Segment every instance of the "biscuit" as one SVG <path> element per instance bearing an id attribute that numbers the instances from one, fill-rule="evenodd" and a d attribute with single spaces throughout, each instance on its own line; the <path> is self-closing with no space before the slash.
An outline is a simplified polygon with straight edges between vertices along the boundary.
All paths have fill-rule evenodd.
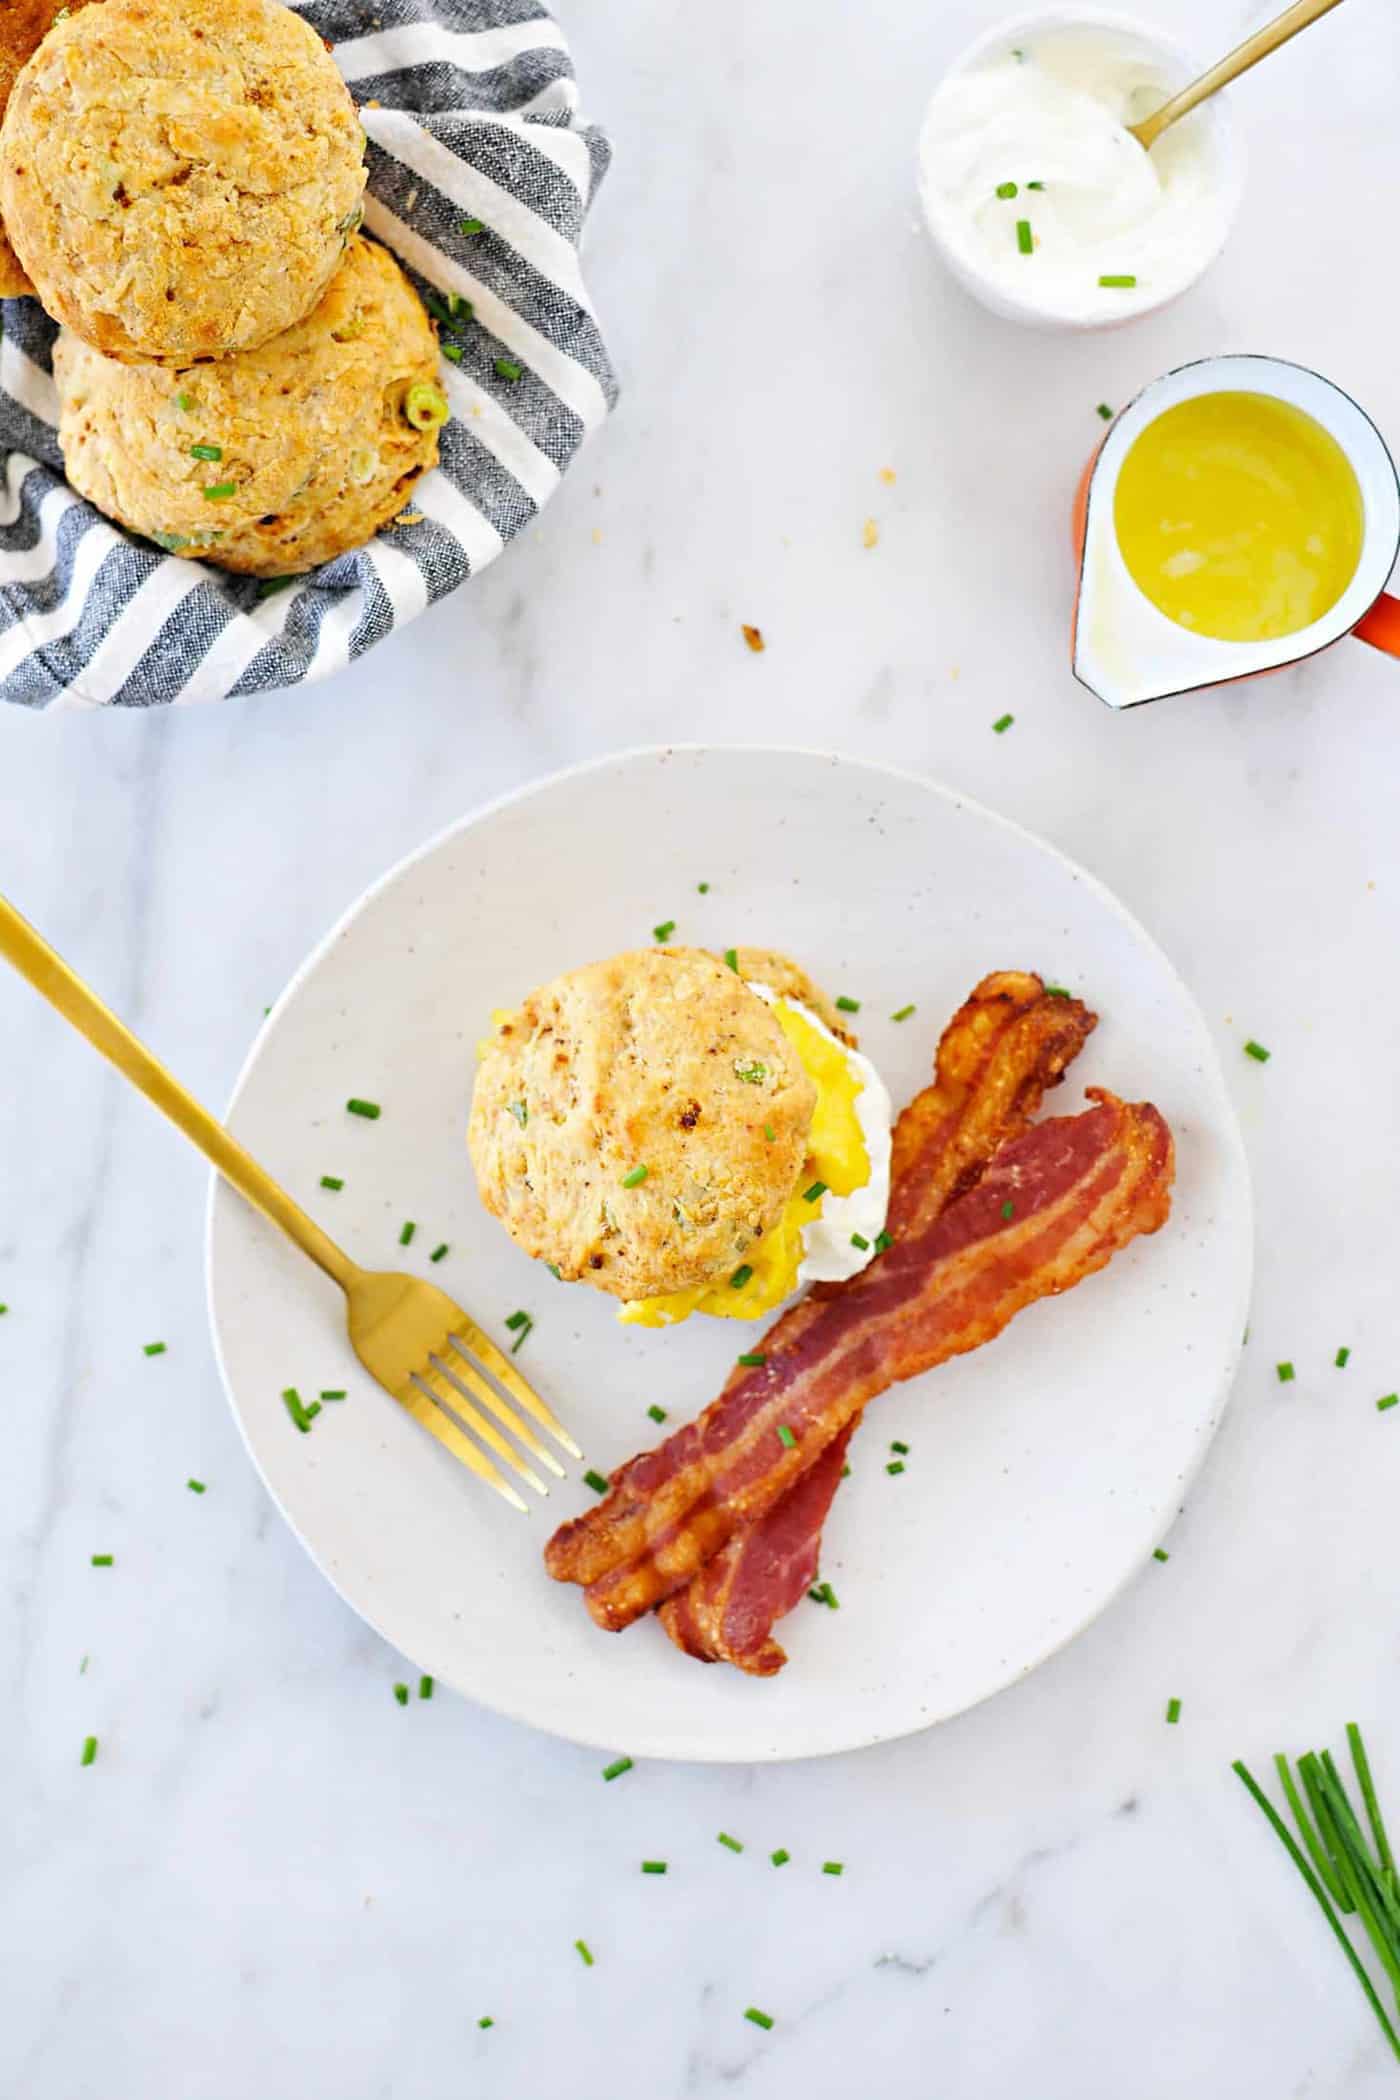
<path id="1" fill-rule="evenodd" d="M 353 102 L 322 40 L 304 20 L 273 0 L 107 0 L 58 20 L 17 76 L 0 131 L 0 214 L 14 250 L 48 313 L 112 358 L 186 363 L 256 347 L 304 318 L 320 299 L 358 220 L 366 177 L 362 133 Z"/>
<path id="2" fill-rule="evenodd" d="M 436 384 L 439 346 L 422 304 L 392 255 L 358 236 L 314 314 L 261 348 L 221 362 L 185 369 L 109 361 L 66 330 L 55 345 L 54 371 L 60 399 L 59 437 L 70 484 L 108 516 L 178 555 L 264 576 L 301 572 L 362 544 L 401 510 L 412 481 L 435 461 L 446 400 Z"/>
<path id="3" fill-rule="evenodd" d="M 801 1172 L 818 1094 L 771 1011 L 732 969 L 701 952 L 654 949 L 624 954 L 561 976 L 498 1019 L 483 1050 L 472 1103 L 468 1142 L 483 1201 L 528 1254 L 551 1262 L 564 1280 L 584 1280 L 624 1300 L 656 1296 L 707 1284 L 732 1272 L 781 1215 Z"/>
<path id="4" fill-rule="evenodd" d="M 15 78 L 60 14 L 75 13 L 90 0 L 0 0 L 0 120 L 7 106 Z M 33 289 L 12 249 L 0 220 L 0 299 L 31 294 Z"/>

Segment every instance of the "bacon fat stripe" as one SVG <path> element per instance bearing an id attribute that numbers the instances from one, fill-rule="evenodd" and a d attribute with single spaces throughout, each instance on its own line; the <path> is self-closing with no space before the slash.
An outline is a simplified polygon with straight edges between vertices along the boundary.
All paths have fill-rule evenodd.
<path id="1" fill-rule="evenodd" d="M 926 1228 L 894 1243 L 886 1256 L 779 1347 L 769 1344 L 764 1365 L 742 1371 L 695 1422 L 619 1470 L 605 1500 L 555 1533 L 544 1556 L 551 1576 L 584 1585 L 590 1615 L 606 1630 L 620 1630 L 688 1582 L 742 1524 L 764 1516 L 876 1393 L 994 1338 L 1023 1306 L 1071 1287 L 1139 1233 L 1155 1230 L 1167 1216 L 1172 1165 L 1171 1135 L 1157 1110 L 1098 1093 L 1092 1110 L 1035 1126 L 1001 1151 L 976 1188 Z"/>

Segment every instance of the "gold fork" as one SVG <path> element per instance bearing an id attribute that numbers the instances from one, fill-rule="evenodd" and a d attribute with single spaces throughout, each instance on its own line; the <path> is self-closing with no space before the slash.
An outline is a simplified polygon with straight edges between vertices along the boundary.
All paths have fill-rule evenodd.
<path id="1" fill-rule="evenodd" d="M 503 1428 L 545 1469 L 560 1479 L 565 1471 L 521 1414 L 528 1415 L 576 1459 L 583 1457 L 579 1447 L 502 1351 L 446 1293 L 425 1281 L 401 1273 L 365 1271 L 355 1264 L 219 1123 L 175 1079 L 6 900 L 0 896 L 0 955 L 197 1146 L 241 1195 L 277 1226 L 344 1291 L 350 1342 L 369 1374 L 426 1430 L 516 1509 L 528 1514 L 528 1504 L 481 1448 L 482 1444 L 541 1496 L 549 1489 L 502 1432 Z"/>

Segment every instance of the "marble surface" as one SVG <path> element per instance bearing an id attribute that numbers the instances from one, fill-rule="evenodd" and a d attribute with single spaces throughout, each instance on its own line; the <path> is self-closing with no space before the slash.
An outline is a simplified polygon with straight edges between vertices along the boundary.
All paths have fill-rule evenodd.
<path id="1" fill-rule="evenodd" d="M 1397 667 L 1353 644 L 1280 678 L 1115 719 L 1068 677 L 1066 502 L 1104 401 L 1201 351 L 1265 348 L 1330 372 L 1400 438 L 1391 227 L 1400 20 L 1378 0 L 1356 0 L 1240 93 L 1252 175 L 1236 239 L 1218 272 L 1176 309 L 1118 334 L 1042 340 L 983 316 L 937 274 L 913 217 L 911 151 L 923 99 L 944 60 L 994 13 L 982 0 L 728 10 L 579 0 L 566 11 L 589 104 L 614 126 L 619 155 L 592 226 L 591 277 L 625 372 L 623 409 L 535 530 L 488 575 L 328 687 L 175 718 L 0 715 L 2 884 L 202 1094 L 223 1100 L 263 1008 L 325 925 L 392 859 L 481 798 L 589 753 L 678 736 L 819 744 L 920 767 L 1039 829 L 1107 879 L 1174 955 L 1217 1032 L 1255 1171 L 1261 1231 L 1252 1341 L 1226 1427 L 1168 1547 L 1090 1633 L 1021 1687 L 925 1738 L 804 1768 L 639 1768 L 605 1788 L 598 1758 L 446 1698 L 395 1705 L 404 1662 L 349 1616 L 300 1552 L 253 1475 L 217 1386 L 202 1310 L 203 1169 L 21 986 L 0 983 L 0 1382 L 7 1426 L 0 1472 L 0 2093 L 25 2100 L 281 2100 L 679 2096 L 1134 2100 L 1378 2100 L 1398 2075 L 1334 1947 L 1228 1769 L 1365 1724 L 1391 1797 L 1400 1798 L 1400 1656 L 1393 1570 L 1400 1417 L 1373 1404 L 1400 1381 L 1394 1245 Z M 1263 11 L 1162 0 L 1165 25 L 1217 46 Z M 1267 1068 L 1241 1056 L 1246 1033 L 1273 1048 Z M 741 645 L 740 620 L 768 634 L 761 659 Z"/>

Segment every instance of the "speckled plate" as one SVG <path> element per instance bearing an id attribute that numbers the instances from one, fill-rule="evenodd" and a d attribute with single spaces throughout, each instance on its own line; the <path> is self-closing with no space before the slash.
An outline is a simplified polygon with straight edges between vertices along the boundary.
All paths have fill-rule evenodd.
<path id="1" fill-rule="evenodd" d="M 831 989 L 861 999 L 863 1040 L 900 1102 L 925 1081 L 940 1026 L 991 967 L 1034 967 L 1084 993 L 1103 1021 L 1055 1106 L 1072 1111 L 1091 1082 L 1158 1103 L 1179 1140 L 1179 1179 L 1171 1224 L 1066 1297 L 1028 1309 L 994 1345 L 882 1397 L 861 1431 L 829 1525 L 823 1570 L 841 1596 L 838 1613 L 804 1604 L 782 1627 L 790 1667 L 767 1683 L 683 1659 L 651 1622 L 613 1638 L 592 1627 L 577 1592 L 549 1582 L 539 1556 L 552 1525 L 590 1499 L 574 1479 L 523 1520 L 472 1479 L 367 1380 L 345 1343 L 339 1296 L 221 1183 L 211 1194 L 208 1285 L 216 1345 L 234 1411 L 268 1488 L 317 1564 L 352 1607 L 420 1668 L 494 1709 L 571 1738 L 640 1755 L 713 1760 L 796 1758 L 872 1744 L 948 1718 L 1023 1676 L 1093 1620 L 1161 1539 L 1220 1420 L 1242 1339 L 1251 1269 L 1250 1197 L 1241 1143 L 1203 1018 L 1164 956 L 1098 882 L 1022 830 L 925 781 L 824 755 L 775 751 L 679 749 L 618 756 L 547 781 L 469 817 L 384 877 L 316 948 L 261 1030 L 234 1094 L 232 1129 L 362 1261 L 431 1273 L 499 1334 L 517 1307 L 535 1316 L 521 1363 L 605 1470 L 650 1440 L 649 1403 L 684 1417 L 714 1396 L 734 1356 L 734 1328 L 700 1319 L 667 1333 L 620 1328 L 605 1296 L 559 1284 L 515 1249 L 478 1204 L 463 1142 L 475 1044 L 491 1011 L 563 969 L 649 939 L 653 924 L 673 917 L 679 939 L 720 947 L 746 942 L 790 951 Z M 279 1400 L 291 1385 L 349 1391 L 299 1436 Z M 383 1103 L 374 1123 L 343 1112 L 352 1094 Z M 887 1442 L 911 1445 L 905 1474 L 885 1474 Z"/>

